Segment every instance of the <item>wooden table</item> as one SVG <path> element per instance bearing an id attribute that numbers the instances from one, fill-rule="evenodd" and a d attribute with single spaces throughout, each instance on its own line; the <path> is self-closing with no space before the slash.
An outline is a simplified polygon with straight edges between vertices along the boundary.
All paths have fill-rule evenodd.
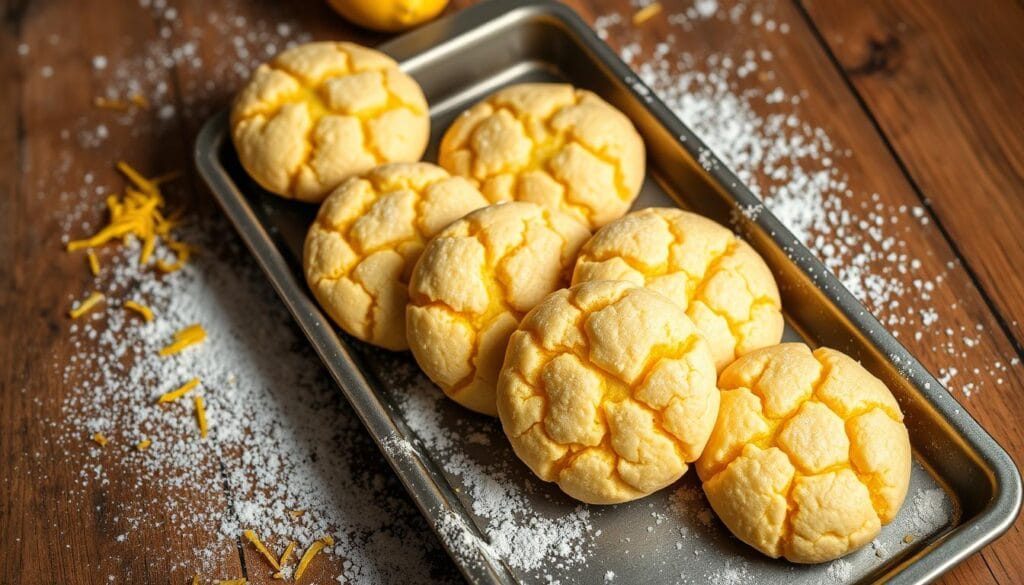
<path id="1" fill-rule="evenodd" d="M 76 471 L 55 455 L 44 428 L 35 423 L 64 391 L 53 361 L 69 355 L 63 311 L 70 291 L 83 290 L 89 279 L 78 258 L 60 254 L 62 202 L 57 194 L 87 170 L 115 185 L 110 161 L 127 156 L 154 169 L 189 168 L 194 135 L 208 113 L 224 105 L 238 82 L 224 83 L 219 48 L 227 43 L 206 14 L 245 16 L 251 24 L 292 17 L 315 38 L 345 38 L 372 45 L 386 38 L 350 27 L 318 2 L 191 0 L 172 3 L 183 27 L 167 30 L 150 10 L 122 0 L 28 2 L 3 0 L 0 42 L 0 226 L 0 476 L 0 583 L 106 583 L 106 576 L 91 570 L 96 559 L 113 553 L 130 581 L 168 581 L 167 555 L 153 560 L 144 549 L 121 545 L 92 506 L 76 506 L 59 498 Z M 942 282 L 931 295 L 942 320 L 952 332 L 969 331 L 978 339 L 970 351 L 949 353 L 929 335 L 915 340 L 915 325 L 893 324 L 902 341 L 933 372 L 955 367 L 954 394 L 1019 462 L 1024 455 L 1024 369 L 1018 363 L 1024 352 L 1024 183 L 1024 10 L 1015 0 L 872 0 L 868 1 L 776 0 L 763 8 L 786 32 L 700 19 L 677 44 L 698 58 L 714 53 L 739 54 L 751 47 L 769 47 L 775 56 L 772 84 L 805 97 L 796 108 L 801 119 L 824 129 L 839 148 L 855 153 L 839 162 L 850 178 L 851 200 L 891 206 L 923 206 L 927 220 L 908 227 L 901 234 L 922 264 L 917 274 Z M 152 73 L 166 80 L 172 110 L 150 111 L 131 132 L 120 132 L 67 158 L 61 130 L 92 128 L 106 114 L 92 105 L 106 71 L 91 56 L 104 54 L 111 68 L 163 34 L 169 43 L 186 30 L 198 40 L 194 50 L 207 57 L 199 68 L 181 63 Z M 1024 581 L 1024 523 L 1017 521 L 1007 535 L 948 574 L 951 583 L 1007 583 Z M 690 4 L 664 1 L 665 12 L 632 33 L 647 54 L 669 29 L 664 17 Z M 618 10 L 628 19 L 633 11 L 628 0 L 579 0 L 571 3 L 588 21 Z M 186 558 L 194 544 L 153 528 L 145 540 Z M 189 208 L 196 214 L 218 214 L 191 173 Z M 88 501 L 114 503 L 126 495 L 92 487 Z M 246 560 L 230 552 L 225 559 L 225 571 L 240 574 Z M 327 562 L 315 566 L 317 582 L 337 573 Z M 56 538 L 57 532 L 78 534 L 73 548 Z M 96 222 L 102 218 L 99 198 L 86 216 Z M 615 35 L 608 41 L 615 47 L 626 40 Z M 252 568 L 254 552 L 243 551 Z M 471 3 L 459 0 L 448 11 Z M 884 316 L 887 307 L 870 307 Z"/>

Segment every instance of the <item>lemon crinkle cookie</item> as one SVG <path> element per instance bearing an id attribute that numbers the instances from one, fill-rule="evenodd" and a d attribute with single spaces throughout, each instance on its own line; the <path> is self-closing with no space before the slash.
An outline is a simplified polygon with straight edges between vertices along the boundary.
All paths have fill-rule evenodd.
<path id="1" fill-rule="evenodd" d="M 498 411 L 504 429 L 518 456 L 543 480 L 556 482 L 568 495 L 588 503 L 609 504 L 637 499 L 677 481 L 702 451 L 716 419 L 719 398 L 711 354 L 704 339 L 679 307 L 658 293 L 621 281 L 596 281 L 555 292 L 539 304 L 525 318 L 511 338 L 498 385 Z"/>
<path id="2" fill-rule="evenodd" d="M 410 303 L 407 310 L 407 334 L 411 350 L 423 371 L 455 401 L 477 412 L 496 415 L 495 387 L 509 337 L 518 325 L 523 315 L 550 293 L 566 285 L 578 250 L 590 234 L 586 227 L 570 216 L 527 202 L 509 202 L 480 209 L 453 223 L 429 242 L 413 272 L 410 283 Z"/>
<path id="3" fill-rule="evenodd" d="M 429 135 L 428 107 L 421 89 L 413 79 L 401 71 L 391 58 L 377 51 L 346 42 L 315 42 L 288 49 L 269 62 L 259 66 L 235 99 L 231 113 L 232 137 L 243 167 L 265 189 L 285 197 L 317 202 L 345 179 L 383 163 L 418 161 L 425 150 Z"/>
<path id="4" fill-rule="evenodd" d="M 324 201 L 306 237 L 304 249 L 304 267 L 307 281 L 319 303 L 342 329 L 361 340 L 392 350 L 406 350 L 405 319 L 409 276 L 428 239 L 456 219 L 473 210 L 487 205 L 487 201 L 467 179 L 451 176 L 441 168 L 427 163 L 394 163 L 377 167 L 364 175 L 347 180 Z"/>
<path id="5" fill-rule="evenodd" d="M 564 84 L 517 84 L 497 92 L 460 115 L 444 135 L 439 152 L 440 164 L 453 173 L 470 177 L 478 181 L 484 194 L 493 202 L 512 200 L 530 201 L 573 214 L 594 229 L 624 214 L 635 199 L 642 184 L 645 170 L 645 150 L 641 138 L 627 117 L 593 93 Z"/>
<path id="6" fill-rule="evenodd" d="M 746 243 L 722 225 L 696 214 L 673 208 L 649 208 L 631 213 L 605 226 L 584 246 L 576 265 L 573 278 L 573 284 L 597 280 L 625 280 L 659 292 L 681 305 L 709 343 L 717 367 L 720 371 L 737 357 L 756 349 L 780 343 L 784 325 L 778 288 L 771 272 L 761 257 Z"/>
<path id="7" fill-rule="evenodd" d="M 793 562 L 814 563 L 836 559 L 870 542 L 896 515 L 907 493 L 911 468 L 911 448 L 900 408 L 888 388 L 849 356 L 825 347 L 812 352 L 805 344 L 793 343 L 766 348 L 744 355 L 722 372 L 719 381 L 722 393 L 718 421 L 696 468 L 711 506 L 734 535 L 772 558 L 782 556 Z"/>

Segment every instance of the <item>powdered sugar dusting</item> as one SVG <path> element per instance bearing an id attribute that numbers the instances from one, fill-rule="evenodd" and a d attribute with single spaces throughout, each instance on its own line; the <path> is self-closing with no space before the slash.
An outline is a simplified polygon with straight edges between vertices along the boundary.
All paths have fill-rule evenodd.
<path id="1" fill-rule="evenodd" d="M 479 417 L 468 419 L 448 401 L 438 389 L 407 361 L 391 362 L 390 356 L 377 354 L 377 358 L 387 362 L 376 370 L 383 372 L 385 386 L 402 389 L 394 396 L 403 418 L 422 446 L 435 461 L 442 461 L 444 470 L 462 490 L 468 507 L 477 521 L 484 538 L 474 538 L 472 528 L 460 517 L 450 512 L 442 513 L 442 533 L 451 546 L 463 556 L 471 557 L 482 552 L 517 569 L 530 572 L 554 568 L 565 569 L 586 562 L 592 543 L 590 513 L 586 507 L 579 505 L 564 506 L 564 501 L 544 514 L 535 509 L 536 503 L 521 480 L 521 469 L 492 420 Z M 398 438 L 396 443 L 389 440 L 397 452 L 411 452 L 414 447 Z M 494 444 L 500 444 L 510 457 L 493 457 Z"/>
<path id="2" fill-rule="evenodd" d="M 921 490 L 915 493 L 910 501 L 911 527 L 914 536 L 919 536 L 931 534 L 936 530 L 945 526 L 951 521 L 948 499 L 941 488 L 937 488 Z"/>
<path id="3" fill-rule="evenodd" d="M 614 13 L 598 17 L 594 25 L 599 37 L 620 39 L 619 55 L 674 113 L 696 133 L 762 200 L 767 208 L 842 281 L 896 336 L 911 335 L 915 341 L 932 340 L 931 352 L 961 359 L 976 347 L 981 325 L 954 324 L 952 318 L 940 316 L 948 308 L 934 306 L 933 292 L 944 285 L 948 271 L 958 268 L 952 262 L 939 272 L 924 269 L 922 261 L 900 235 L 911 228 L 924 230 L 930 221 L 923 206 L 885 204 L 878 193 L 855 193 L 843 166 L 853 159 L 850 151 L 836 144 L 825 130 L 801 120 L 799 105 L 810 96 L 805 92 L 793 93 L 775 84 L 775 54 L 769 48 L 754 48 L 697 56 L 686 51 L 679 40 L 700 21 L 712 20 L 759 29 L 769 34 L 786 34 L 789 24 L 777 21 L 773 4 L 741 1 L 723 7 L 714 2 L 697 1 L 665 16 L 671 26 L 668 33 L 651 47 L 651 36 L 633 26 L 623 14 Z M 996 361 L 966 373 L 948 365 L 937 368 L 944 385 L 969 397 L 985 385 L 985 378 L 999 377 L 1010 366 Z M 710 151 L 704 151 L 698 161 L 706 168 L 714 162 Z"/>
<path id="4" fill-rule="evenodd" d="M 345 404 L 259 273 L 249 264 L 222 260 L 243 257 L 241 251 L 201 237 L 206 233 L 226 233 L 229 227 L 220 222 L 190 232 L 193 241 L 199 240 L 203 253 L 183 270 L 160 278 L 135 267 L 135 246 L 108 263 L 108 270 L 95 284 L 112 301 L 85 320 L 73 322 L 68 330 L 79 353 L 62 369 L 70 391 L 62 410 L 63 420 L 51 421 L 70 458 L 93 432 L 102 432 L 111 442 L 105 447 L 89 447 L 89 462 L 80 470 L 80 487 L 125 480 L 120 493 L 145 485 L 164 495 L 157 503 L 176 531 L 196 534 L 212 529 L 229 542 L 251 527 L 279 552 L 290 539 L 305 544 L 331 533 L 337 543 L 327 551 L 346 560 L 342 577 L 359 582 L 432 581 L 453 576 L 436 541 L 389 471 L 374 454 L 377 450 Z M 193 377 L 203 380 L 195 391 L 206 399 L 210 436 L 200 440 L 190 400 L 158 405 L 155 397 Z M 192 323 L 202 323 L 209 336 L 204 342 L 169 358 L 156 355 L 176 331 Z M 120 501 L 119 514 L 130 531 L 152 520 L 152 501 Z M 199 550 L 195 559 L 175 559 L 182 567 L 202 573 L 213 568 L 216 548 Z M 139 299 L 153 309 L 157 319 L 148 324 L 120 307 L 119 299 Z M 192 496 L 219 494 L 220 505 L 193 506 Z M 148 450 L 140 453 L 130 447 L 145 437 L 154 441 Z"/>

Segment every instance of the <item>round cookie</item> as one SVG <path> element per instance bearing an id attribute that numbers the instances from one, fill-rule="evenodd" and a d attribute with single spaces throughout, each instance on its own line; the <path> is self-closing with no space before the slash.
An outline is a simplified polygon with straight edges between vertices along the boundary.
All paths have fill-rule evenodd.
<path id="1" fill-rule="evenodd" d="M 429 136 L 428 106 L 421 89 L 413 79 L 401 71 L 391 58 L 377 51 L 346 42 L 315 42 L 291 48 L 256 69 L 248 83 L 235 98 L 231 112 L 231 133 L 242 166 L 265 189 L 282 196 L 312 202 L 319 202 L 346 178 L 365 172 L 379 164 L 391 162 L 411 162 L 419 160 L 425 150 Z"/>
<path id="2" fill-rule="evenodd" d="M 575 215 L 593 230 L 624 214 L 635 199 L 643 182 L 645 167 L 645 153 L 643 141 L 627 117 L 593 93 L 564 84 L 533 83 L 516 85 L 500 90 L 461 114 L 446 132 L 440 146 L 439 163 L 452 173 L 470 177 L 478 181 L 484 194 L 493 202 L 512 200 L 529 201 Z"/>
<path id="3" fill-rule="evenodd" d="M 488 203 L 466 178 L 451 176 L 441 168 L 427 163 L 393 163 L 380 166 L 363 175 L 346 180 L 324 202 L 306 236 L 303 261 L 306 279 L 319 303 L 342 329 L 361 340 L 392 350 L 408 349 L 405 330 L 405 308 L 408 298 L 408 280 L 413 267 L 428 239 L 456 219 Z"/>
<path id="4" fill-rule="evenodd" d="M 525 314 L 550 293 L 566 285 L 577 251 L 591 233 L 572 217 L 527 202 L 509 202 L 480 209 L 451 224 L 429 242 L 413 271 L 409 288 L 410 302 L 407 309 L 407 336 L 411 350 L 421 368 L 449 397 L 466 407 L 485 414 L 496 415 L 495 388 L 509 338 Z"/>
<path id="5" fill-rule="evenodd" d="M 573 284 L 597 280 L 625 280 L 661 293 L 681 305 L 709 343 L 718 371 L 739 356 L 780 342 L 784 326 L 778 289 L 772 273 L 757 252 L 725 227 L 699 215 L 674 208 L 647 208 L 627 215 L 605 226 L 583 247 L 574 270 Z"/>
<path id="6" fill-rule="evenodd" d="M 498 411 L 504 430 L 518 456 L 543 480 L 554 481 L 571 497 L 593 504 L 613 504 L 643 497 L 678 480 L 702 451 L 716 419 L 719 400 L 714 365 L 705 340 L 678 306 L 658 293 L 621 281 L 596 281 L 557 291 L 540 303 L 526 317 L 511 338 L 498 385 Z"/>
<path id="7" fill-rule="evenodd" d="M 767 555 L 801 563 L 818 563 L 838 558 L 873 540 L 883 525 L 894 519 L 907 493 L 911 468 L 911 449 L 901 410 L 888 388 L 853 359 L 828 347 L 812 351 L 804 344 L 792 343 L 766 348 L 745 355 L 726 368 L 720 376 L 721 405 L 714 431 L 696 467 L 710 504 L 728 528 L 742 540 Z"/>

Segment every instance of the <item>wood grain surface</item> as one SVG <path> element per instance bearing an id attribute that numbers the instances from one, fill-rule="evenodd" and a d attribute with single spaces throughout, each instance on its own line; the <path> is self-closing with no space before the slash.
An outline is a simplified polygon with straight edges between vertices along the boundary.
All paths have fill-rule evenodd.
<path id="1" fill-rule="evenodd" d="M 953 393 L 1018 462 L 1024 458 L 1023 405 L 1024 369 L 1002 366 L 1024 357 L 1024 283 L 1018 268 L 1024 261 L 1024 6 L 1013 0 L 768 1 L 755 4 L 786 28 L 786 33 L 713 19 L 694 21 L 692 30 L 674 40 L 699 63 L 708 55 L 740 55 L 749 50 L 770 49 L 774 56 L 771 80 L 756 75 L 742 81 L 750 87 L 770 85 L 804 97 L 795 108 L 799 118 L 826 131 L 838 148 L 855 154 L 838 162 L 849 177 L 850 203 L 893 208 L 924 206 L 930 221 L 901 224 L 900 238 L 922 263 L 915 276 L 940 282 L 931 299 L 949 330 L 979 332 L 970 352 L 950 352 L 936 331 L 915 339 L 917 323 L 892 324 L 901 341 L 933 372 L 954 367 L 975 384 L 973 394 Z M 112 63 L 131 57 L 164 33 L 149 12 L 123 0 L 0 1 L 0 263 L 0 583 L 106 583 L 108 573 L 126 576 L 125 582 L 183 582 L 191 575 L 171 566 L 170 558 L 187 559 L 199 544 L 218 538 L 213 534 L 172 534 L 155 523 L 137 529 L 131 543 L 120 543 L 116 502 L 129 496 L 130 477 L 105 487 L 78 485 L 79 470 L 38 421 L 58 417 L 66 389 L 58 366 L 72 356 L 63 307 L 91 282 L 78 257 L 60 253 L 63 206 L 58 178 L 94 173 L 98 183 L 117 184 L 110 162 L 128 156 L 146 169 L 189 168 L 194 137 L 207 115 L 227 104 L 240 79 L 224 73 L 223 33 L 204 15 L 215 12 L 269 23 L 290 18 L 317 39 L 346 39 L 373 45 L 388 38 L 347 25 L 318 1 L 288 2 L 221 0 L 171 2 L 184 26 L 169 33 L 194 35 L 203 65 L 160 67 L 177 115 L 169 125 L 157 111 L 147 112 L 130 131 L 115 132 L 98 147 L 69 150 L 60 133 L 94 126 L 105 114 L 91 104 L 102 89 L 90 58 L 101 53 Z M 943 577 L 949 583 L 1008 583 L 1024 581 L 1024 534 L 1019 519 L 1008 534 Z M 666 1 L 663 13 L 641 27 L 625 27 L 607 40 L 614 48 L 636 42 L 645 56 L 671 31 L 665 15 L 687 8 L 690 1 Z M 224 577 L 246 573 L 253 583 L 269 582 L 269 575 L 251 549 L 219 542 Z M 170 197 L 199 215 L 220 213 L 191 171 Z M 635 10 L 629 0 L 576 0 L 570 3 L 587 21 L 616 12 L 628 19 Z M 309 582 L 329 582 L 338 572 L 339 560 L 322 560 L 312 567 Z M 195 506 L 223 506 L 230 493 L 195 494 Z M 96 225 L 103 217 L 99 196 L 83 218 Z M 66 496 L 85 489 L 84 505 Z M 473 3 L 455 0 L 448 13 Z"/>

